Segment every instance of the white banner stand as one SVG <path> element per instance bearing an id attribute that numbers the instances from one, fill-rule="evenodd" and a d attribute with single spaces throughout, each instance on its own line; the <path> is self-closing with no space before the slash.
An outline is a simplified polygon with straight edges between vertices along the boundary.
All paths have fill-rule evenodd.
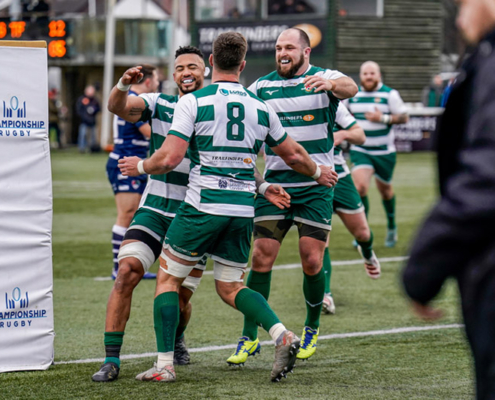
<path id="1" fill-rule="evenodd" d="M 48 95 L 46 42 L 0 41 L 0 263 L 0 372 L 47 369 L 53 363 L 54 320 L 53 313 L 52 235 L 52 215 L 53 205 L 49 141 L 48 136 Z"/>

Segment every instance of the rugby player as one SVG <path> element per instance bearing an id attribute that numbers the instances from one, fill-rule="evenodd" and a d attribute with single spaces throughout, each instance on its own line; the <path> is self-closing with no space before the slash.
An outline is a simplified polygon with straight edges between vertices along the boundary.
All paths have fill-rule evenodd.
<path id="1" fill-rule="evenodd" d="M 271 272 L 282 242 L 292 225 L 296 224 L 299 234 L 299 248 L 303 271 L 303 289 L 307 311 L 298 358 L 307 359 L 315 353 L 319 329 L 319 323 L 325 290 L 325 279 L 322 267 L 323 255 L 328 235 L 331 229 L 333 189 L 320 185 L 309 177 L 290 169 L 274 151 L 266 147 L 266 165 L 264 177 L 268 182 L 281 184 L 291 197 L 291 207 L 283 210 L 274 207 L 262 196 L 257 196 L 254 232 L 254 245 L 252 266 L 247 282 L 248 287 L 262 294 L 267 300 L 270 292 Z M 310 64 L 311 47 L 308 35 L 303 30 L 292 28 L 280 33 L 276 45 L 276 71 L 259 79 L 249 87 L 250 91 L 265 101 L 275 110 L 289 136 L 305 148 L 316 163 L 333 167 L 333 137 L 332 130 L 339 101 L 353 96 L 358 91 L 354 81 L 340 72 L 317 67 Z M 244 322 L 243 335 L 239 340 L 237 349 L 227 361 L 231 365 L 242 365 L 249 356 L 260 350 L 256 322 L 248 318 Z"/>
<path id="2" fill-rule="evenodd" d="M 398 239 L 398 232 L 395 218 L 396 208 L 396 199 L 392 185 L 392 179 L 396 161 L 396 149 L 394 143 L 394 136 L 390 126 L 394 124 L 402 124 L 408 121 L 407 110 L 398 91 L 387 86 L 382 83 L 380 68 L 376 62 L 368 61 L 361 65 L 360 76 L 361 85 L 358 94 L 347 102 L 347 106 L 364 130 L 366 135 L 366 140 L 363 145 L 351 145 L 350 156 L 353 164 L 352 176 L 365 208 L 366 216 L 369 211 L 369 201 L 367 195 L 371 178 L 375 176 L 376 184 L 381 196 L 387 219 L 387 231 L 385 241 L 385 247 L 394 247 Z"/>
<path id="3" fill-rule="evenodd" d="M 257 155 L 264 141 L 292 168 L 320 184 L 330 187 L 336 183 L 337 175 L 327 166 L 318 166 L 303 148 L 287 135 L 273 109 L 239 84 L 239 77 L 246 64 L 244 59 L 247 49 L 246 39 L 238 32 L 227 32 L 218 36 L 214 43 L 210 63 L 213 67 L 212 85 L 183 97 L 176 107 L 173 124 L 163 146 L 149 159 L 143 161 L 133 157 L 118 161 L 123 174 L 135 176 L 143 172 L 154 173 L 167 173 L 180 163 L 189 147 L 192 165 L 186 199 L 179 209 L 168 231 L 160 261 L 154 307 L 155 326 L 158 348 L 158 359 L 153 367 L 137 376 L 137 380 L 168 382 L 177 380 L 173 364 L 174 332 L 179 320 L 179 287 L 200 258 L 207 254 L 214 260 L 214 275 L 217 292 L 224 301 L 266 329 L 275 343 L 276 348 L 271 380 L 277 381 L 293 368 L 300 341 L 295 334 L 286 329 L 261 295 L 243 285 L 243 278 L 248 260 L 253 223 L 255 190 L 254 167 Z"/>

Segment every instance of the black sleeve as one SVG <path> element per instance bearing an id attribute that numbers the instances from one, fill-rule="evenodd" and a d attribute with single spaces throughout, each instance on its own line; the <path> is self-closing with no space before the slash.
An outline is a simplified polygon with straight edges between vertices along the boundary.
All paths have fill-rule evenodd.
<path id="1" fill-rule="evenodd" d="M 422 303 L 427 303 L 438 293 L 447 277 L 456 275 L 463 269 L 467 267 L 471 259 L 487 250 L 494 242 L 493 228 L 495 223 L 495 79 L 492 68 L 481 70 L 474 82 L 470 116 L 467 126 L 465 145 L 460 154 L 460 170 L 451 177 L 446 183 L 444 195 L 424 223 L 412 248 L 411 255 L 404 272 L 403 279 L 406 292 L 413 299 Z"/>

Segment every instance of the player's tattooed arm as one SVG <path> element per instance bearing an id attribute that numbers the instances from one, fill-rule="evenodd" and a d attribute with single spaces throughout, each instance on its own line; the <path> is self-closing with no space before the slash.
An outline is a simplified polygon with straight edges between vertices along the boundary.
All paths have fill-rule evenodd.
<path id="1" fill-rule="evenodd" d="M 132 84 L 138 83 L 142 77 L 141 68 L 139 65 L 138 67 L 134 67 L 127 70 L 120 79 L 118 84 L 114 86 L 110 94 L 108 102 L 108 107 L 109 111 L 117 115 L 126 121 L 134 123 L 140 120 L 142 115 L 146 108 L 145 100 L 138 96 L 128 96 L 128 90 Z"/>

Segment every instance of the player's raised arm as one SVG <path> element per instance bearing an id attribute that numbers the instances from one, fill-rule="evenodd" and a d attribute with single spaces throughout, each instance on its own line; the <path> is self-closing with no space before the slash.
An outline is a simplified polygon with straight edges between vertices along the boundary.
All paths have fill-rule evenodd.
<path id="1" fill-rule="evenodd" d="M 134 123 L 139 121 L 146 107 L 145 101 L 138 96 L 127 96 L 131 85 L 139 83 L 143 77 L 143 73 L 141 71 L 142 66 L 137 66 L 127 70 L 122 76 L 117 84 L 113 88 L 110 94 L 107 107 L 109 111 L 117 115 L 126 121 Z"/>
<path id="2" fill-rule="evenodd" d="M 315 93 L 323 90 L 334 93 L 332 94 L 339 99 L 346 99 L 355 96 L 358 91 L 358 88 L 354 80 L 346 76 L 343 76 L 337 79 L 327 79 L 326 77 L 317 75 L 313 75 L 305 78 L 303 82 L 308 90 L 314 89 Z"/>

